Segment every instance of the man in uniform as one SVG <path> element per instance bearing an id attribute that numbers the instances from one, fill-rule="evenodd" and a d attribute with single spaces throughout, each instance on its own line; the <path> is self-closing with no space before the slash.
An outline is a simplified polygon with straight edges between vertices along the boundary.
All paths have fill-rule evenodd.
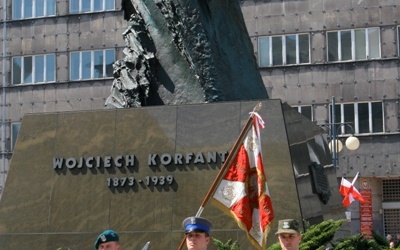
<path id="1" fill-rule="evenodd" d="M 211 239 L 210 234 L 209 236 L 212 226 L 211 222 L 204 218 L 192 216 L 185 219 L 182 224 L 185 232 L 186 238 L 186 245 L 188 250 L 206 250 L 209 243 Z"/>
<path id="2" fill-rule="evenodd" d="M 302 236 L 299 230 L 299 224 L 297 220 L 293 219 L 283 219 L 285 220 L 280 220 L 278 224 L 278 231 L 275 233 L 279 236 L 278 237 L 282 250 L 299 250 L 299 246 L 302 238 Z"/>
<path id="3" fill-rule="evenodd" d="M 95 242 L 94 247 L 97 250 L 120 250 L 119 236 L 118 235 L 115 231 L 108 229 L 101 233 L 97 238 Z"/>

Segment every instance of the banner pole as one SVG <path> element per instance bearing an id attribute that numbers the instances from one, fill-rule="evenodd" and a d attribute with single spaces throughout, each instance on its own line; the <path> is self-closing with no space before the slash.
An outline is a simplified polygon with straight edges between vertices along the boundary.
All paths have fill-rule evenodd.
<path id="1" fill-rule="evenodd" d="M 215 179 L 204 198 L 197 213 L 196 212 L 196 217 L 199 217 L 204 209 L 204 208 L 206 204 L 210 198 L 214 193 L 217 186 L 218 186 L 226 172 L 228 168 L 232 162 L 234 157 L 247 134 L 253 124 L 253 117 L 254 117 L 253 113 L 258 111 L 261 107 L 262 106 L 261 102 L 254 107 L 253 112 L 251 112 L 249 117 L 245 125 L 241 131 L 231 150 L 228 155 L 226 160 L 222 166 L 218 174 Z M 182 249 L 186 240 L 186 236 L 185 234 L 178 248 L 178 250 Z"/>

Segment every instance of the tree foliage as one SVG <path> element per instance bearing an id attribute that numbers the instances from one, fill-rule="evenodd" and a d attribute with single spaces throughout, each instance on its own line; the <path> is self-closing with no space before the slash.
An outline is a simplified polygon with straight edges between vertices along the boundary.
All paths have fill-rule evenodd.
<path id="1" fill-rule="evenodd" d="M 386 238 L 376 233 L 376 231 L 372 230 L 372 234 L 374 239 L 380 246 L 384 246 L 388 248 L 389 248 L 389 243 L 386 239 Z"/>
<path id="2" fill-rule="evenodd" d="M 332 249 L 337 250 L 373 250 L 384 249 L 387 247 L 383 246 L 380 246 L 375 240 L 371 239 L 366 239 L 363 234 L 357 234 L 344 239 L 340 239 L 338 244 Z"/>
<path id="3" fill-rule="evenodd" d="M 385 238 L 381 236 L 374 231 L 372 231 L 373 239 L 368 239 L 361 234 L 352 235 L 346 238 L 337 239 L 333 241 L 336 232 L 346 220 L 342 219 L 340 220 L 327 220 L 315 225 L 309 226 L 303 235 L 299 250 L 323 250 L 327 249 L 332 250 L 382 250 L 389 249 L 389 245 Z M 229 240 L 225 243 L 217 239 L 213 238 L 214 245 L 218 246 L 218 250 L 240 250 L 238 243 L 231 240 Z M 269 246 L 267 250 L 281 250 L 279 242 Z"/>
<path id="4" fill-rule="evenodd" d="M 311 226 L 303 235 L 302 241 L 300 245 L 300 250 L 316 250 L 330 243 L 334 236 L 337 230 L 338 230 L 345 220 L 336 220 L 338 221 L 331 220 L 327 220 L 318 224 Z"/>
<path id="5" fill-rule="evenodd" d="M 234 243 L 231 239 L 224 243 L 221 241 L 215 238 L 211 238 L 213 239 L 213 244 L 217 246 L 218 248 L 218 250 L 240 250 L 239 244 L 235 241 Z"/>

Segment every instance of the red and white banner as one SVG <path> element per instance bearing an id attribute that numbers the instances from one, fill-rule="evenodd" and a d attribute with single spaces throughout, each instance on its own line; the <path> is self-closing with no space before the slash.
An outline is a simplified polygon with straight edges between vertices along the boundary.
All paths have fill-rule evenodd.
<path id="1" fill-rule="evenodd" d="M 372 234 L 373 226 L 373 222 L 372 201 L 372 194 L 371 189 L 361 189 L 360 192 L 363 197 L 365 201 L 365 203 L 360 203 L 360 233 L 362 233 L 363 234 L 365 238 L 369 238 L 372 239 L 373 237 L 373 232 Z"/>
<path id="2" fill-rule="evenodd" d="M 265 175 L 262 156 L 260 137 L 260 127 L 264 128 L 264 122 L 257 113 L 253 113 L 253 123 L 252 127 L 248 132 L 237 153 L 227 171 L 216 190 L 213 197 L 220 209 L 235 219 L 241 229 L 245 230 L 250 241 L 257 249 L 266 249 L 267 237 L 270 230 L 269 225 L 274 217 L 274 214 Z"/>

